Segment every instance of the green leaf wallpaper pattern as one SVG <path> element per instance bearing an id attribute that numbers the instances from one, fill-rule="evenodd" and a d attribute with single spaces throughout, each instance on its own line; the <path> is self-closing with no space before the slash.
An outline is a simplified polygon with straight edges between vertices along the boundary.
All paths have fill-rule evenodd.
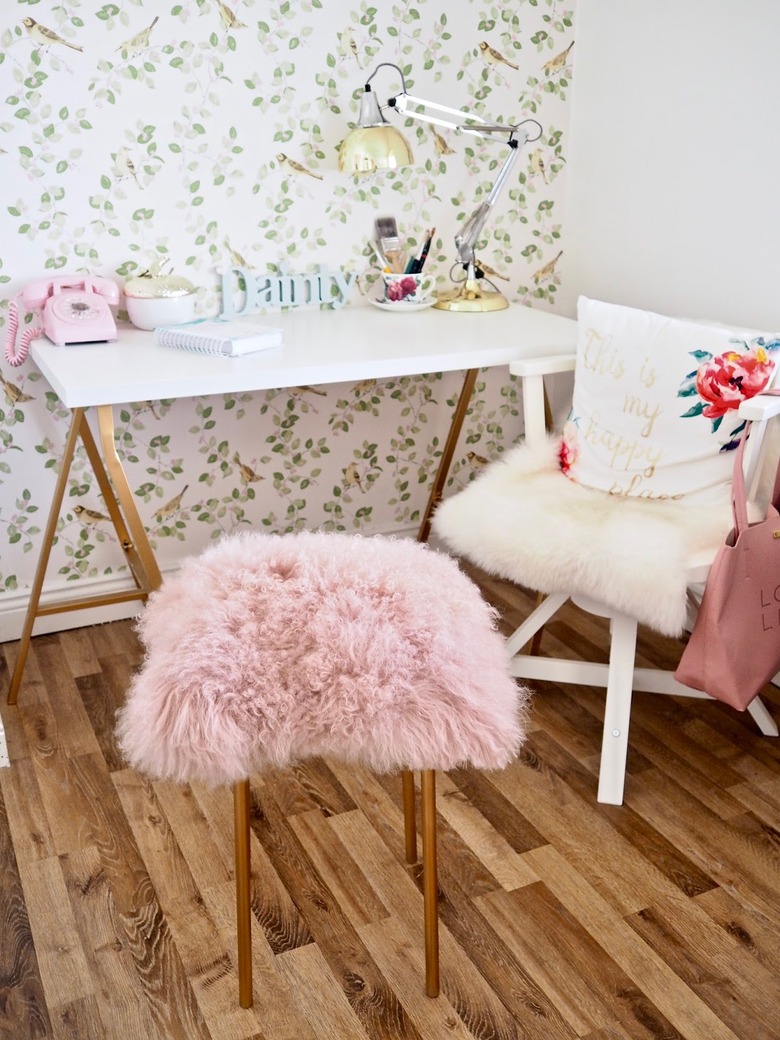
<path id="1" fill-rule="evenodd" d="M 50 272 L 91 271 L 122 279 L 162 258 L 197 284 L 199 313 L 217 313 L 219 271 L 230 265 L 304 271 L 323 263 L 358 273 L 350 307 L 374 291 L 378 274 L 369 242 L 377 215 L 395 214 L 402 236 L 418 247 L 426 227 L 437 228 L 427 267 L 441 287 L 449 285 L 455 232 L 490 190 L 505 155 L 501 144 L 405 120 L 416 163 L 407 169 L 357 182 L 337 172 L 337 148 L 356 116 L 362 83 L 379 60 L 401 66 L 411 92 L 500 121 L 538 118 L 544 135 L 523 153 L 487 227 L 479 251 L 483 268 L 513 302 L 554 307 L 563 261 L 563 203 L 570 90 L 574 57 L 574 0 L 419 0 L 372 5 L 364 0 L 184 0 L 180 3 L 19 0 L 4 4 L 0 20 L 0 169 L 6 190 L 0 209 L 0 313 L 5 324 L 8 301 L 29 280 Z M 163 568 L 221 535 L 249 525 L 273 531 L 324 528 L 371 532 L 413 529 L 419 519 L 461 382 L 457 373 L 172 401 L 131 402 L 116 411 L 118 447 Z M 30 583 L 70 416 L 31 363 L 13 370 L 0 360 L 0 590 L 24 590 Z M 46 586 L 112 575 L 123 566 L 91 468 L 80 454 L 72 470 Z M 456 486 L 511 444 L 521 430 L 517 396 L 504 371 L 491 371 L 480 379 L 451 477 Z M 382 70 L 373 83 L 382 101 L 399 89 L 392 70 Z"/>

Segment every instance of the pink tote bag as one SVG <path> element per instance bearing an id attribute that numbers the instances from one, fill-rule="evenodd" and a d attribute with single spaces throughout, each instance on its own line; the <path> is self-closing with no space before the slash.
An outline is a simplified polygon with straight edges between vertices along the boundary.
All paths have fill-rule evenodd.
<path id="1" fill-rule="evenodd" d="M 744 710 L 761 690 L 780 670 L 780 462 L 766 518 L 762 521 L 748 524 L 742 460 L 749 427 L 747 427 L 736 453 L 732 491 L 734 527 L 719 551 L 710 571 L 698 616 L 674 677 L 684 684 L 705 692 L 739 710 Z"/>

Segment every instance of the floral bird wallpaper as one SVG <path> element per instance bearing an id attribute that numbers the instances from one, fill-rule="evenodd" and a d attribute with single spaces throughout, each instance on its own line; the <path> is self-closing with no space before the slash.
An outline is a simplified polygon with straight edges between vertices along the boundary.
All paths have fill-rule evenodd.
<path id="1" fill-rule="evenodd" d="M 554 309 L 564 261 L 563 214 L 570 95 L 575 57 L 574 0 L 411 0 L 372 5 L 368 0 L 191 0 L 164 4 L 147 0 L 14 0 L 0 11 L 0 168 L 5 189 L 0 207 L 0 315 L 7 326 L 9 301 L 32 279 L 83 271 L 123 280 L 160 262 L 197 285 L 199 315 L 219 312 L 221 271 L 236 265 L 258 272 L 313 271 L 321 264 L 357 275 L 347 306 L 359 306 L 375 291 L 379 272 L 371 244 L 375 218 L 394 215 L 402 238 L 418 250 L 429 226 L 437 228 L 425 271 L 450 288 L 456 231 L 490 190 L 506 154 L 501 143 L 411 121 L 399 122 L 415 153 L 412 167 L 357 180 L 338 172 L 338 146 L 356 117 L 364 81 L 380 61 L 400 66 L 412 93 L 501 122 L 538 119 L 543 136 L 524 151 L 488 223 L 477 253 L 496 287 L 516 303 Z M 281 532 L 310 528 L 410 534 L 419 522 L 461 380 L 457 373 L 179 400 L 130 402 L 116 410 L 118 449 L 163 570 L 216 538 L 247 526 Z M 27 598 L 70 416 L 31 362 L 13 369 L 2 359 L 0 371 L 0 639 L 15 636 L 2 617 Z M 45 588 L 115 579 L 123 560 L 86 456 L 79 454 L 71 475 Z M 506 372 L 493 370 L 480 378 L 450 479 L 458 486 L 515 439 L 522 429 L 517 396 Z M 396 72 L 383 68 L 372 83 L 383 102 L 401 88 Z"/>

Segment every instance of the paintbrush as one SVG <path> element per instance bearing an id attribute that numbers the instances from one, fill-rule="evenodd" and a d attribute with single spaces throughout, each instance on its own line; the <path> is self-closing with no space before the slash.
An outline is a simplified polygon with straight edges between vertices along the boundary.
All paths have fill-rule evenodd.
<path id="1" fill-rule="evenodd" d="M 390 266 L 387 259 L 384 254 L 381 246 L 379 242 L 374 240 L 370 243 L 383 268 Z"/>
<path id="2" fill-rule="evenodd" d="M 375 230 L 380 249 L 392 271 L 398 273 L 403 272 L 405 264 L 405 254 L 402 250 L 395 217 L 380 217 L 375 220 Z"/>

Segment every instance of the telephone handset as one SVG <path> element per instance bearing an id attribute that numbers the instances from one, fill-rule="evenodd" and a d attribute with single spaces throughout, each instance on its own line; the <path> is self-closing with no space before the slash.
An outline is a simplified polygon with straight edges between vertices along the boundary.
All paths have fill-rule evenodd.
<path id="1" fill-rule="evenodd" d="M 95 276 L 61 276 L 51 280 L 38 280 L 27 287 L 10 302 L 5 350 L 6 361 L 13 366 L 21 365 L 28 354 L 31 341 L 45 334 L 55 345 L 110 341 L 117 339 L 117 329 L 109 306 L 119 304 L 120 288 L 112 279 Z M 19 301 L 29 310 L 42 310 L 42 326 L 25 329 L 17 351 L 16 341 L 19 324 Z"/>

